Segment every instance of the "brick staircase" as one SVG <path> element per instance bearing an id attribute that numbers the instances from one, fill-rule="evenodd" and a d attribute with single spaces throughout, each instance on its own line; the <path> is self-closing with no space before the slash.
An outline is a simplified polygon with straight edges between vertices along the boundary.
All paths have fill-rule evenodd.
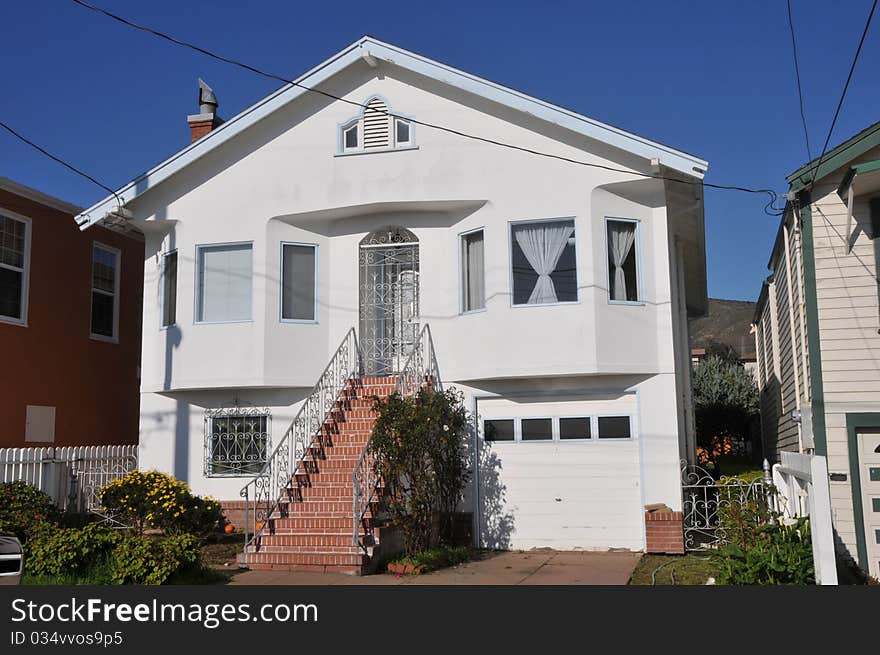
<path id="1" fill-rule="evenodd" d="M 359 573 L 367 572 L 376 555 L 381 528 L 375 504 L 368 509 L 361 527 L 361 542 L 367 546 L 366 550 L 353 544 L 353 495 L 352 472 L 370 436 L 375 420 L 372 404 L 374 395 L 385 399 L 394 389 L 397 377 L 365 377 L 351 381 L 346 385 L 323 427 L 321 436 L 310 449 L 292 477 L 279 506 L 270 517 L 262 535 L 239 556 L 239 564 L 251 569 Z"/>

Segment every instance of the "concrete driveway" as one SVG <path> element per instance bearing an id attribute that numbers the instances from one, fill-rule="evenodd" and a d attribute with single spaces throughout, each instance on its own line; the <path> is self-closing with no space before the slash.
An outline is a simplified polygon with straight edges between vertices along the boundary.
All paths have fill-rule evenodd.
<path id="1" fill-rule="evenodd" d="M 229 583 L 236 585 L 472 585 L 626 585 L 641 554 L 626 552 L 573 552 L 535 550 L 487 554 L 481 559 L 431 573 L 415 576 L 398 576 L 387 574 L 356 576 L 342 574 L 275 571 L 245 571 L 234 575 Z"/>

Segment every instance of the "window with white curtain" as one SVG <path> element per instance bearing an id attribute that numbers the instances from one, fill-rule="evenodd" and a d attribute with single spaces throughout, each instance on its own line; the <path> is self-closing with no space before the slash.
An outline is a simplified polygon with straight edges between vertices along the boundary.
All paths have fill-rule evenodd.
<path id="1" fill-rule="evenodd" d="M 638 222 L 631 220 L 620 220 L 608 219 L 606 222 L 607 238 L 609 299 L 614 302 L 637 302 L 641 301 L 638 276 Z"/>
<path id="2" fill-rule="evenodd" d="M 200 246 L 197 250 L 198 281 L 197 322 L 227 322 L 251 320 L 252 286 L 252 243 Z"/>
<path id="3" fill-rule="evenodd" d="M 28 243 L 31 223 L 0 214 L 0 318 L 17 323 L 24 323 L 26 314 L 29 260 Z"/>
<path id="4" fill-rule="evenodd" d="M 514 305 L 535 305 L 574 302 L 578 300 L 575 235 L 574 219 L 554 219 L 545 221 L 517 223 L 511 224 L 512 290 Z"/>
<path id="5" fill-rule="evenodd" d="M 461 293 L 462 305 L 461 310 L 465 312 L 476 311 L 485 308 L 485 271 L 484 248 L 484 234 L 482 229 L 461 235 Z"/>
<path id="6" fill-rule="evenodd" d="M 282 298 L 281 319 L 287 321 L 301 321 L 310 322 L 316 320 L 316 274 L 317 246 L 310 244 L 301 244 L 283 243 L 282 248 Z"/>

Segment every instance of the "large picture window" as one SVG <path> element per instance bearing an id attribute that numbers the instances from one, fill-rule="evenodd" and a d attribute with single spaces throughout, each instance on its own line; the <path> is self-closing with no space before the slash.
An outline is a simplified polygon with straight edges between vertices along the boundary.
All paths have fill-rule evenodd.
<path id="1" fill-rule="evenodd" d="M 0 319 L 23 324 L 26 318 L 27 292 L 29 266 L 28 255 L 28 247 L 30 224 L 31 223 L 0 214 Z"/>
<path id="2" fill-rule="evenodd" d="M 482 229 L 461 235 L 461 287 L 462 311 L 467 312 L 479 310 L 485 308 L 485 271 L 484 248 L 484 234 Z"/>
<path id="3" fill-rule="evenodd" d="M 511 224 L 512 288 L 514 305 L 535 305 L 574 302 L 578 300 L 574 219 L 565 219 Z"/>
<path id="4" fill-rule="evenodd" d="M 317 246 L 307 244 L 292 244 L 284 243 L 282 247 L 282 263 L 281 316 L 282 320 L 311 322 L 316 320 L 316 280 Z"/>
<path id="5" fill-rule="evenodd" d="M 209 476 L 234 476 L 258 474 L 266 462 L 270 444 L 270 415 L 267 409 L 254 410 L 250 409 L 233 408 L 208 411 L 205 420 L 205 474 Z"/>
<path id="6" fill-rule="evenodd" d="M 197 253 L 198 277 L 197 322 L 230 322 L 251 320 L 252 284 L 252 245 L 248 243 L 199 247 Z"/>
<path id="7" fill-rule="evenodd" d="M 91 308 L 91 336 L 112 339 L 117 338 L 119 281 L 119 251 L 99 244 L 93 244 Z"/>
<path id="8" fill-rule="evenodd" d="M 638 276 L 638 255 L 637 222 L 628 220 L 617 220 L 607 219 L 606 224 L 607 236 L 609 299 L 615 302 L 637 302 L 641 301 Z"/>

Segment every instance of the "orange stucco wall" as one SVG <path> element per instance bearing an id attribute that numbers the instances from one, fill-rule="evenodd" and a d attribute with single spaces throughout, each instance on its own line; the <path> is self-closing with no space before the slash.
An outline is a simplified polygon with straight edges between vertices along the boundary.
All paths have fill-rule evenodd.
<path id="1" fill-rule="evenodd" d="M 29 293 L 26 327 L 0 322 L 0 447 L 135 444 L 138 438 L 139 389 L 144 243 L 98 226 L 81 232 L 70 214 L 0 189 L 0 207 L 32 219 Z M 95 241 L 121 250 L 118 344 L 90 339 L 91 283 L 91 248 Z M 55 406 L 55 443 L 25 443 L 26 405 Z"/>

